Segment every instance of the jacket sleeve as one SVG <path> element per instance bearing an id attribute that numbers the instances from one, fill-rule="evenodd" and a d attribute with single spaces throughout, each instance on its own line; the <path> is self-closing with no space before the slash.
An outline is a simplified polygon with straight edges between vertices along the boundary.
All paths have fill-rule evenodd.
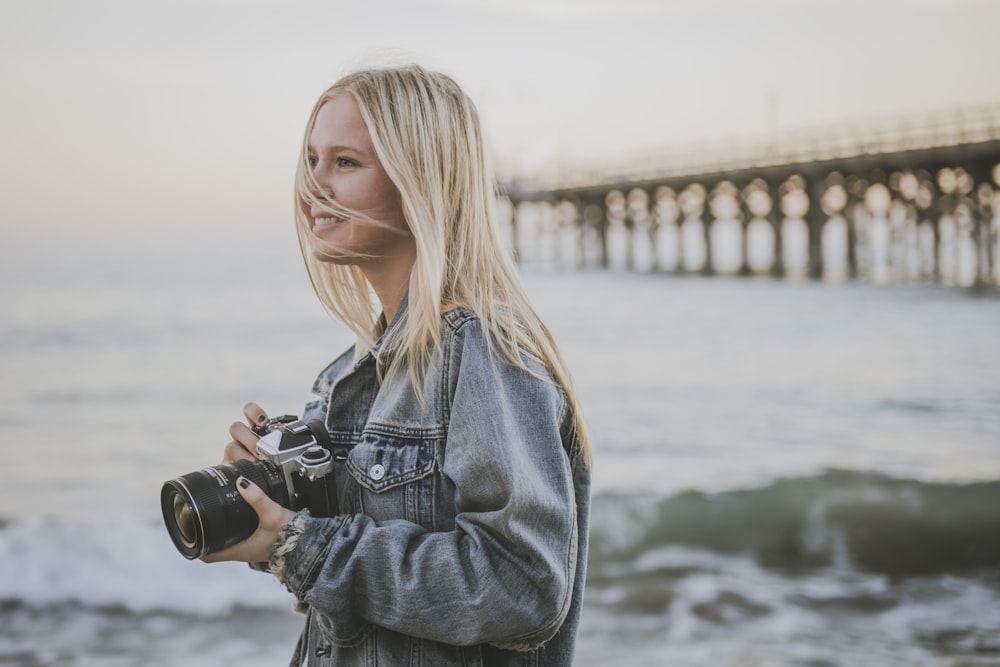
<path id="1" fill-rule="evenodd" d="M 362 514 L 320 519 L 301 513 L 289 523 L 276 545 L 270 568 L 290 591 L 313 608 L 332 641 L 348 645 L 360 639 L 368 622 L 405 634 L 456 645 L 491 644 L 515 650 L 532 650 L 556 635 L 571 604 L 578 539 L 573 479 L 560 428 L 567 416 L 565 399 L 556 385 L 505 362 L 493 355 L 476 320 L 462 324 L 447 355 L 449 390 L 448 434 L 442 472 L 454 485 L 457 514 L 453 531 L 435 533 L 403 520 L 377 522 Z"/>

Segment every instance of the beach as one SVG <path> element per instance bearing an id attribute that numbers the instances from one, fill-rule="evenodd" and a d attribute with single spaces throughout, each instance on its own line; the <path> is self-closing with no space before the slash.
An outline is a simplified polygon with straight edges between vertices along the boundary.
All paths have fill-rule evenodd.
<path id="1" fill-rule="evenodd" d="M 1000 297 L 955 287 L 695 277 L 568 268 L 536 259 L 522 268 L 529 293 L 559 342 L 575 378 L 594 444 L 594 500 L 588 584 L 576 659 L 580 666 L 847 667 L 972 667 L 1000 663 Z M 0 489 L 0 664 L 20 667 L 239 664 L 251 667 L 286 663 L 301 623 L 289 595 L 274 579 L 236 564 L 207 565 L 182 559 L 170 543 L 160 517 L 159 492 L 163 481 L 217 462 L 243 403 L 254 399 L 274 414 L 299 412 L 317 372 L 352 342 L 344 327 L 328 319 L 310 292 L 291 230 L 254 235 L 128 235 L 112 244 L 85 237 L 56 245 L 42 234 L 15 236 L 0 271 L 0 401 L 5 480 Z"/>

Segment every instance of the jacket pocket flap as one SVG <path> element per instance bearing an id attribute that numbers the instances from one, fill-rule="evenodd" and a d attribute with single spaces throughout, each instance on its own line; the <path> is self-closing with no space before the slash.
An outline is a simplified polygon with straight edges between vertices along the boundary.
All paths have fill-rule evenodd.
<path id="1" fill-rule="evenodd" d="M 424 477 L 432 472 L 434 464 L 434 445 L 432 440 L 366 433 L 350 453 L 347 460 L 347 468 L 356 481 L 364 487 L 374 492 L 380 492 Z"/>

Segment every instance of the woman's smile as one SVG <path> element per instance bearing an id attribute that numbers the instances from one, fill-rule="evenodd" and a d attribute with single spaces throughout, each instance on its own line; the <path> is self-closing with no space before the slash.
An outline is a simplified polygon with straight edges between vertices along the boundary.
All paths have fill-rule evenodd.
<path id="1" fill-rule="evenodd" d="M 315 217 L 313 220 L 313 229 L 315 230 L 331 226 L 336 224 L 348 222 L 346 218 L 336 217 Z"/>

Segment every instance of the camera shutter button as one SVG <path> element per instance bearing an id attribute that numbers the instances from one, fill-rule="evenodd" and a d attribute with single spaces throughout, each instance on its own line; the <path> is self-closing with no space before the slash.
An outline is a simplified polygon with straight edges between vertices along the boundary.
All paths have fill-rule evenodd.
<path id="1" fill-rule="evenodd" d="M 386 471 L 383 465 L 376 463 L 371 467 L 369 471 L 369 475 L 373 480 L 378 481 L 384 478 Z"/>

